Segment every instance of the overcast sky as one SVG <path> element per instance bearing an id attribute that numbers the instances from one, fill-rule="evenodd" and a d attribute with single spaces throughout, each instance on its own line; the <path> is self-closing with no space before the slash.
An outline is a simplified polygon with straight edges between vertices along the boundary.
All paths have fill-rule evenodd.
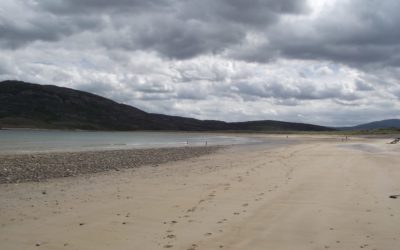
<path id="1" fill-rule="evenodd" d="M 352 125 L 375 120 L 400 117 L 400 0 L 168 0 L 0 0 L 0 80 L 14 79 L 43 84 L 52 84 L 92 92 L 139 108 L 149 112 L 228 121 L 260 120 L 269 119 L 301 122 L 332 126 Z"/>

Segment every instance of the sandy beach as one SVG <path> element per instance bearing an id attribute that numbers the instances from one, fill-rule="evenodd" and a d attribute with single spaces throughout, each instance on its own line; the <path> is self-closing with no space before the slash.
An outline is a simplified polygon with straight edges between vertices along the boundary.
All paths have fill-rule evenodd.
<path id="1" fill-rule="evenodd" d="M 156 167 L 152 164 L 134 168 L 122 168 L 117 171 L 109 171 L 62 178 L 55 178 L 40 182 L 10 183 L 0 184 L 0 249 L 10 250 L 31 249 L 121 250 L 132 249 L 178 249 L 189 250 L 212 249 L 271 249 L 275 250 L 346 249 L 397 250 L 400 246 L 400 198 L 394 199 L 388 196 L 400 194 L 400 144 L 390 145 L 388 139 L 352 138 L 346 142 L 335 136 L 300 136 L 289 136 L 293 143 L 272 148 L 263 144 L 234 146 L 221 148 L 212 153 L 176 161 L 160 162 Z"/>

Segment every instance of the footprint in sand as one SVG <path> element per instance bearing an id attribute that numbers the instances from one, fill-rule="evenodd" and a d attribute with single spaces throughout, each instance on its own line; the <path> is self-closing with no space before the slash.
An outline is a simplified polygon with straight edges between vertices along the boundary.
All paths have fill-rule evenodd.
<path id="1" fill-rule="evenodd" d="M 221 224 L 227 221 L 227 219 L 223 219 L 219 221 L 216 223 Z"/>
<path id="2" fill-rule="evenodd" d="M 207 196 L 211 198 L 212 198 L 216 196 L 215 193 L 215 192 L 212 193 Z"/>
<path id="3" fill-rule="evenodd" d="M 194 212 L 196 211 L 197 207 L 198 206 L 195 206 L 187 210 L 187 213 Z"/>
<path id="4" fill-rule="evenodd" d="M 163 224 L 168 224 L 168 223 L 172 225 L 178 223 L 176 220 L 173 220 L 169 222 L 164 221 L 166 222 L 163 222 Z"/>
<path id="5" fill-rule="evenodd" d="M 192 246 L 186 250 L 195 250 L 197 246 L 196 244 L 192 244 Z"/>

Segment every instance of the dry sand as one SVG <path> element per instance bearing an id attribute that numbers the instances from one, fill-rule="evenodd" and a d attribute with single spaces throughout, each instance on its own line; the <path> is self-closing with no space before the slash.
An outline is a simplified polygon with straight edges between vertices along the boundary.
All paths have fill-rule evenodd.
<path id="1" fill-rule="evenodd" d="M 390 195 L 400 194 L 400 145 L 387 145 L 388 140 L 376 139 L 359 139 L 343 142 L 338 138 L 297 137 L 298 144 L 271 149 L 262 145 L 239 146 L 223 149 L 214 154 L 160 165 L 156 167 L 145 167 L 58 179 L 38 183 L 0 184 L 0 249 L 8 250 L 35 249 L 59 249 L 94 250 L 161 249 L 274 249 L 365 249 L 400 250 L 400 198 L 391 200 Z"/>

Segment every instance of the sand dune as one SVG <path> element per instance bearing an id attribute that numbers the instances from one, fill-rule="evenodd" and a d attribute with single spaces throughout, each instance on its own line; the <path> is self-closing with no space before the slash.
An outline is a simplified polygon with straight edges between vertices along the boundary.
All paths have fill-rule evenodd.
<path id="1" fill-rule="evenodd" d="M 257 249 L 373 249 L 398 250 L 400 245 L 400 199 L 390 199 L 390 195 L 400 194 L 400 146 L 386 144 L 387 140 L 371 139 L 360 139 L 343 142 L 338 138 L 308 137 L 296 137 L 297 144 L 273 149 L 261 145 L 244 147 L 240 146 L 223 149 L 214 154 L 155 166 L 52 180 L 42 183 L 0 184 L 0 249 L 116 249 Z M 369 150 L 363 150 L 358 147 L 342 147 L 343 143 L 363 145 Z"/>

